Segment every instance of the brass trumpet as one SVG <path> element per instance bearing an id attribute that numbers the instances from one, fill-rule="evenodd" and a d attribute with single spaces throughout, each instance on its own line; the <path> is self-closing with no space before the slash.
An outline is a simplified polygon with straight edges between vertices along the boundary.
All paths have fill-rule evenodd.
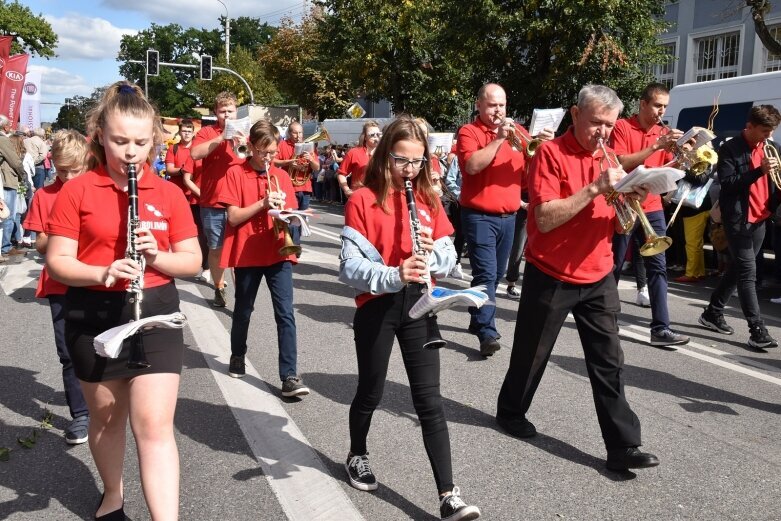
<path id="1" fill-rule="evenodd" d="M 631 215 L 633 213 L 638 217 L 646 238 L 645 242 L 640 248 L 640 255 L 645 256 L 652 256 L 663 252 L 671 246 L 673 240 L 666 236 L 658 236 L 653 229 L 638 200 L 625 197 L 619 192 L 614 190 L 604 195 L 608 204 L 614 207 L 619 224 L 626 234 L 634 227 L 634 220 Z M 616 155 L 608 152 L 604 144 L 604 140 L 599 137 L 598 146 L 604 155 L 601 161 L 603 169 L 610 168 L 623 169 Z"/>
<path id="2" fill-rule="evenodd" d="M 768 173 L 769 177 L 777 189 L 781 191 L 781 158 L 778 151 L 775 146 L 773 146 L 769 140 L 766 140 L 764 146 L 764 154 L 767 159 L 775 159 L 776 163 L 776 166 L 771 168 Z"/>
<path id="3" fill-rule="evenodd" d="M 301 247 L 293 242 L 288 223 L 278 219 L 274 219 L 273 225 L 275 234 L 278 236 L 281 230 L 283 233 L 283 245 L 278 251 L 279 255 L 286 257 L 292 254 L 299 255 L 302 251 Z M 278 179 L 269 172 L 269 164 L 267 161 L 266 166 L 268 181 L 269 191 L 282 192 Z M 281 210 L 285 208 L 274 208 Z"/>
<path id="4" fill-rule="evenodd" d="M 511 146 L 512 147 L 519 151 L 523 151 L 530 157 L 534 156 L 539 145 L 542 144 L 542 140 L 538 138 L 528 138 L 516 129 L 514 128 L 512 132 L 508 136 L 508 140 Z M 506 118 L 504 123 L 513 123 L 513 118 Z"/>
<path id="5" fill-rule="evenodd" d="M 237 144 L 236 143 L 233 149 L 234 153 L 238 159 L 246 159 L 249 155 L 249 148 L 247 144 L 247 139 L 244 137 L 242 137 Z"/>

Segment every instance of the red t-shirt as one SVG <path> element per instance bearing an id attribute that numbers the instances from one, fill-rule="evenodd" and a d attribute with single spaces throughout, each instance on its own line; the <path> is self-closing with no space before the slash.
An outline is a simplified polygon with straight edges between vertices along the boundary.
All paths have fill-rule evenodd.
<path id="1" fill-rule="evenodd" d="M 575 284 L 586 284 L 599 281 L 613 270 L 612 238 L 614 231 L 615 213 L 601 194 L 571 219 L 562 225 L 546 233 L 540 232 L 536 225 L 535 211 L 537 206 L 548 201 L 567 198 L 597 179 L 601 172 L 600 161 L 601 153 L 594 157 L 591 152 L 580 146 L 571 127 L 565 134 L 539 147 L 530 165 L 529 186 L 530 205 L 527 226 L 528 237 L 526 258 L 544 273 L 562 281 Z"/>
<path id="2" fill-rule="evenodd" d="M 165 159 L 166 166 L 169 163 L 173 163 L 175 168 L 183 168 L 190 156 L 190 148 L 192 145 L 192 141 L 188 147 L 181 143 L 174 144 L 168 148 Z M 189 199 L 190 191 L 184 183 L 183 173 L 175 176 L 170 176 L 169 181 L 178 186 Z"/>
<path id="3" fill-rule="evenodd" d="M 192 174 L 191 180 L 200 190 L 201 184 L 202 160 L 193 160 L 191 156 L 188 156 L 187 160 L 183 166 L 183 174 L 186 172 Z M 188 189 L 187 194 L 187 198 L 190 205 L 198 205 L 200 199 L 195 193 Z"/>
<path id="4" fill-rule="evenodd" d="M 63 186 L 54 204 L 49 221 L 46 226 L 46 233 L 70 238 L 78 242 L 77 260 L 90 265 L 107 266 L 117 259 L 125 257 L 127 242 L 128 197 L 126 192 L 119 189 L 102 165 L 70 181 Z M 189 206 L 180 189 L 157 176 L 149 165 L 145 165 L 143 173 L 138 181 L 139 213 L 142 228 L 151 229 L 160 251 L 169 251 L 172 244 L 197 236 L 197 231 Z M 156 287 L 167 283 L 173 279 L 147 265 L 144 276 L 144 287 Z M 110 289 L 100 284 L 89 289 L 104 291 L 125 291 L 129 282 L 121 280 Z"/>
<path id="5" fill-rule="evenodd" d="M 660 136 L 667 133 L 661 125 L 655 124 L 647 130 L 642 129 L 637 114 L 629 118 L 621 119 L 617 121 L 610 138 L 610 145 L 618 156 L 635 153 L 654 144 Z M 660 167 L 672 161 L 674 157 L 672 153 L 660 149 L 649 156 L 642 164 L 647 167 Z M 649 194 L 642 205 L 644 212 L 661 211 L 663 207 L 660 194 Z"/>
<path id="6" fill-rule="evenodd" d="M 768 183 L 769 176 L 762 175 L 750 185 L 749 194 L 749 204 L 747 220 L 750 223 L 756 223 L 761 222 L 768 218 L 771 214 L 769 206 L 770 198 L 770 191 Z M 764 157 L 764 144 L 761 140 L 754 147 L 751 154 L 751 169 L 760 168 L 762 160 Z M 741 136 L 745 139 L 744 135 Z"/>
<path id="7" fill-rule="evenodd" d="M 441 175 L 442 173 L 442 168 L 438 156 L 434 155 L 431 155 L 430 160 L 430 166 L 432 173 L 435 172 Z"/>
<path id="8" fill-rule="evenodd" d="M 263 210 L 235 228 L 227 223 L 220 265 L 224 268 L 233 267 L 265 267 L 287 260 L 297 263 L 296 255 L 282 256 L 278 253 L 283 244 L 283 232 L 274 233 L 273 219 L 268 214 L 268 210 Z M 261 175 L 253 169 L 248 162 L 231 167 L 226 175 L 224 188 L 219 197 L 219 204 L 243 208 L 249 206 L 266 196 L 268 184 L 267 174 Z M 277 177 L 279 188 L 286 193 L 285 209 L 298 209 L 297 202 L 291 180 L 285 171 L 271 165 L 270 174 Z"/>
<path id="9" fill-rule="evenodd" d="M 210 207 L 215 208 L 219 207 L 218 200 L 227 170 L 234 165 L 241 164 L 244 160 L 237 158 L 234 153 L 231 140 L 223 140 L 209 155 L 202 159 L 201 185 L 200 183 L 201 196 L 199 203 L 201 207 Z M 193 140 L 192 148 L 205 142 L 209 141 L 222 134 L 222 129 L 217 125 L 202 127 Z"/>
<path id="10" fill-rule="evenodd" d="M 386 265 L 396 267 L 412 255 L 412 244 L 409 215 L 404 191 L 391 191 L 385 202 L 389 211 L 387 214 L 376 202 L 376 195 L 366 186 L 354 192 L 345 206 L 345 225 L 353 228 L 366 238 L 378 251 Z M 416 205 L 421 225 L 432 229 L 433 240 L 452 234 L 454 230 L 438 199 L 436 203 L 438 210 L 436 215 L 425 201 L 416 195 Z M 375 296 L 368 293 L 363 293 L 356 296 L 356 305 L 359 307 Z"/>
<path id="11" fill-rule="evenodd" d="M 23 228 L 39 233 L 44 232 L 53 206 L 57 196 L 64 184 L 58 176 L 53 183 L 38 190 L 35 193 L 23 224 Z M 41 273 L 36 290 L 35 297 L 42 298 L 52 295 L 64 295 L 67 290 L 67 286 L 51 278 L 48 273 L 46 266 L 44 266 Z"/>
<path id="12" fill-rule="evenodd" d="M 362 186 L 370 156 L 366 147 L 359 146 L 349 150 L 341 163 L 337 173 L 346 176 L 351 175 L 351 187 L 354 190 Z"/>
<path id="13" fill-rule="evenodd" d="M 286 140 L 282 140 L 278 145 L 278 150 L 276 159 L 283 160 L 293 159 L 295 156 L 295 145 Z M 311 165 L 307 165 L 307 169 L 303 172 L 299 171 L 296 174 L 298 178 L 306 175 L 306 180 L 304 184 L 297 186 L 293 185 L 295 192 L 312 192 L 311 174 L 312 172 Z M 289 168 L 285 170 L 289 172 Z"/>
<path id="14" fill-rule="evenodd" d="M 465 164 L 473 153 L 486 147 L 496 136 L 496 132 L 488 128 L 478 117 L 472 122 L 461 127 L 458 132 L 456 148 L 460 168 L 463 173 L 460 200 L 462 206 L 482 212 L 495 214 L 515 212 L 520 208 L 522 181 L 527 163 L 525 153 L 513 149 L 507 140 L 501 145 L 491 163 L 483 170 L 473 175 L 466 173 Z M 530 136 L 524 128 L 516 124 L 516 129 L 525 136 Z"/>

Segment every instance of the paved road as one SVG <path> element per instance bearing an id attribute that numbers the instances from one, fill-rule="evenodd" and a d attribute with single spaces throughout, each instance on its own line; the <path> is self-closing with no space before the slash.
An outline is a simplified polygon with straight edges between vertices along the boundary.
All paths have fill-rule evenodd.
<path id="1" fill-rule="evenodd" d="M 479 505 L 485 519 L 574 520 L 616 519 L 781 520 L 781 352 L 746 349 L 747 330 L 734 307 L 727 314 L 737 334 L 726 338 L 694 325 L 715 280 L 705 286 L 671 285 L 670 306 L 675 328 L 693 336 L 691 345 L 675 350 L 654 349 L 646 343 L 650 310 L 635 307 L 633 284 L 622 280 L 622 340 L 626 357 L 627 396 L 642 422 L 644 445 L 663 461 L 659 468 L 620 475 L 604 470 L 604 454 L 574 322 L 566 322 L 529 415 L 541 434 L 529 441 L 514 440 L 496 429 L 493 420 L 495 401 L 509 358 L 518 304 L 502 296 L 498 303 L 499 330 L 504 337 L 503 349 L 487 361 L 479 357 L 476 340 L 465 332 L 468 314 L 449 310 L 439 316 L 449 347 L 441 351 L 442 387 L 452 440 L 455 480 L 466 500 Z M 181 458 L 181 518 L 187 520 L 438 519 L 436 495 L 398 350 L 393 355 L 382 405 L 375 415 L 368 442 L 372 463 L 381 485 L 375 494 L 354 490 L 345 483 L 343 465 L 348 448 L 347 415 L 357 379 L 351 324 L 354 309 L 351 290 L 337 281 L 338 234 L 342 217 L 324 205 L 295 276 L 300 370 L 313 393 L 302 401 L 286 400 L 279 393 L 275 328 L 267 291 L 261 291 L 251 327 L 248 376 L 241 381 L 225 377 L 231 309 L 215 310 L 204 303 L 211 293 L 205 284 L 191 279 L 177 283 L 191 324 L 185 333 L 185 363 L 176 418 L 177 439 Z M 0 520 L 50 520 L 90 519 L 101 492 L 87 445 L 68 447 L 61 438 L 67 415 L 46 305 L 33 298 L 38 263 L 31 253 L 0 268 L 0 446 L 13 448 L 8 462 L 0 462 Z M 132 520 L 148 519 L 141 493 L 135 455 L 129 447 L 126 465 L 126 511 Z M 781 339 L 780 306 L 769 303 L 768 297 L 781 295 L 781 288 L 761 291 L 763 312 L 772 335 Z M 33 449 L 21 449 L 15 438 L 29 436 L 48 410 L 53 413 L 53 428 L 41 432 Z"/>

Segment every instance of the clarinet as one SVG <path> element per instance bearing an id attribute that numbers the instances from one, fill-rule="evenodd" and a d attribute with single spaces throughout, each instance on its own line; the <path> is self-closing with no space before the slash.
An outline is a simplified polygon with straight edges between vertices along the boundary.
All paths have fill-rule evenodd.
<path id="1" fill-rule="evenodd" d="M 138 190 L 136 168 L 134 164 L 127 164 L 128 185 L 127 189 L 128 199 L 127 242 L 126 257 L 138 263 L 141 267 L 141 273 L 135 278 L 130 281 L 127 291 L 133 294 L 129 300 L 133 307 L 133 316 L 132 321 L 138 321 L 141 317 L 141 307 L 143 299 L 143 294 L 145 259 L 143 255 L 137 248 L 135 242 L 140 224 L 138 205 Z M 130 350 L 126 367 L 133 369 L 147 369 L 151 364 L 147 361 L 143 343 L 142 333 L 138 329 L 130 339 Z"/>
<path id="2" fill-rule="evenodd" d="M 410 230 L 412 242 L 412 249 L 414 254 L 426 257 L 427 254 L 421 243 L 420 239 L 422 228 L 418 215 L 412 183 L 409 178 L 405 178 L 404 183 L 405 192 L 410 224 Z M 427 349 L 438 349 L 443 347 L 448 343 L 441 337 L 435 315 L 431 315 L 425 316 L 427 331 L 427 337 L 423 347 Z M 429 291 L 431 281 L 428 272 L 423 277 L 424 291 Z"/>

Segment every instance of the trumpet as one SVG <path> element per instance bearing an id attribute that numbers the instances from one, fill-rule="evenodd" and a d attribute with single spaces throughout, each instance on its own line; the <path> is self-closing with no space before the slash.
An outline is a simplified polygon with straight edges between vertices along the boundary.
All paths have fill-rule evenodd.
<path id="1" fill-rule="evenodd" d="M 278 219 L 274 219 L 273 225 L 275 234 L 278 236 L 280 232 L 283 232 L 283 245 L 278 251 L 279 255 L 286 257 L 292 254 L 299 255 L 302 251 L 301 247 L 293 242 L 288 223 Z M 269 169 L 270 165 L 266 161 L 266 168 L 268 180 L 269 191 L 282 192 L 279 182 L 276 176 L 272 175 Z M 285 208 L 274 208 L 281 210 Z"/>
<path id="2" fill-rule="evenodd" d="M 614 207 L 617 219 L 624 233 L 628 233 L 634 226 L 633 212 L 640 221 L 646 238 L 644 243 L 640 248 L 640 255 L 645 256 L 652 256 L 663 252 L 671 246 L 673 240 L 666 236 L 658 236 L 653 229 L 638 200 L 625 197 L 615 189 L 604 195 L 608 204 Z M 604 157 L 600 160 L 602 169 L 610 168 L 623 169 L 615 154 L 607 151 L 603 138 L 599 137 L 598 146 Z"/>
<path id="3" fill-rule="evenodd" d="M 542 140 L 538 138 L 529 138 L 524 135 L 515 128 L 513 130 L 508 136 L 508 140 L 511 146 L 517 150 L 525 152 L 529 157 L 533 157 L 535 154 L 537 149 L 542 142 Z M 513 118 L 506 118 L 504 123 L 513 123 Z"/>
<path id="4" fill-rule="evenodd" d="M 781 158 L 777 149 L 769 140 L 765 140 L 764 147 L 764 154 L 767 159 L 775 159 L 776 163 L 776 166 L 771 168 L 768 173 L 769 177 L 777 189 L 781 191 Z"/>
<path id="5" fill-rule="evenodd" d="M 239 142 L 235 144 L 233 150 L 238 159 L 246 159 L 250 155 L 249 150 L 247 143 L 247 138 L 242 136 L 239 140 Z"/>

